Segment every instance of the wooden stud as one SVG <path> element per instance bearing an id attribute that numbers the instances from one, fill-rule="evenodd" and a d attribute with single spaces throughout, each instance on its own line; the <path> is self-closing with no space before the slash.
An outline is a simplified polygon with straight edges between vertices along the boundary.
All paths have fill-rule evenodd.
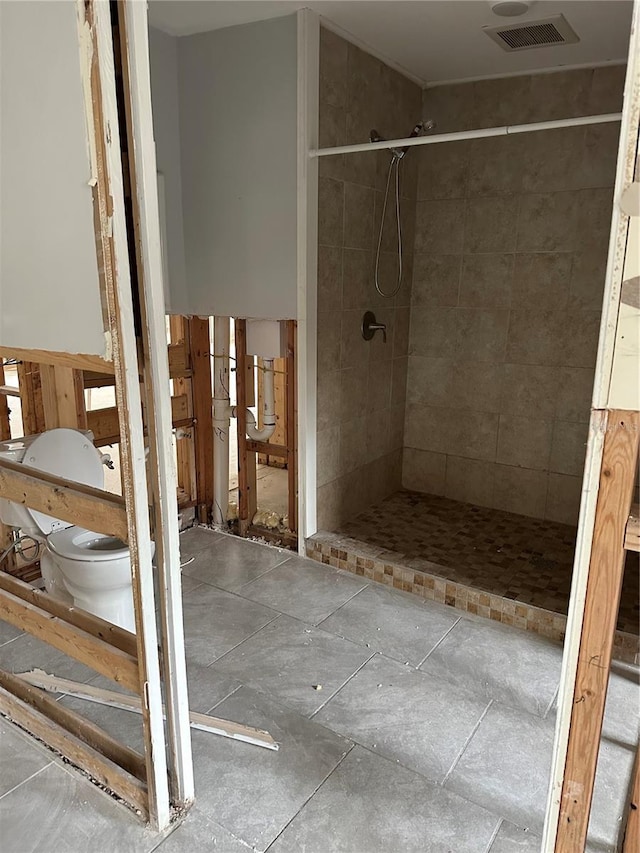
<path id="1" fill-rule="evenodd" d="M 183 621 L 176 478 L 173 454 L 171 403 L 169 395 L 170 375 L 167 353 L 162 254 L 151 99 L 148 45 L 148 25 L 146 5 L 120 0 L 117 5 L 121 65 L 127 136 L 127 147 L 136 253 L 136 283 L 141 316 L 141 332 L 150 453 L 148 470 L 154 515 L 155 557 L 159 598 L 159 622 L 166 707 L 169 792 L 172 804 L 181 811 L 190 806 L 194 798 L 194 790 Z M 195 417 L 211 420 L 211 392 L 207 401 L 197 399 L 202 387 L 193 376 Z M 209 368 L 208 320 L 202 330 L 196 322 L 197 346 L 206 348 L 198 366 L 205 362 Z M 163 716 L 160 691 L 156 690 L 155 702 L 161 701 L 155 712 Z M 212 383 L 208 370 L 208 387 Z"/>
<path id="2" fill-rule="evenodd" d="M 568 745 L 554 853 L 573 853 L 584 848 L 586 840 L 618 609 L 625 557 L 624 539 L 635 479 L 640 439 L 640 413 L 614 410 L 607 413 L 602 461 L 581 636 L 573 696 Z"/>
<path id="3" fill-rule="evenodd" d="M 31 603 L 27 602 L 3 589 L 0 593 L 0 618 L 23 631 L 25 631 L 130 690 L 139 692 L 140 688 L 136 658 L 118 649 Z"/>
<path id="4" fill-rule="evenodd" d="M 2 392 L 0 395 L 0 441 L 4 441 L 11 438 L 11 434 L 9 416 L 10 411 L 7 399 L 7 395 L 1 388 Z M 0 385 L 4 386 L 5 379 L 4 366 L 1 358 L 0 360 Z"/>
<path id="5" fill-rule="evenodd" d="M 23 432 L 24 436 L 39 434 L 45 430 L 44 406 L 42 396 L 41 379 L 38 364 L 24 361 L 18 363 L 17 368 L 18 378 L 21 395 L 21 405 Z"/>
<path id="6" fill-rule="evenodd" d="M 297 380 L 296 357 L 296 321 L 287 321 L 286 390 L 286 442 L 289 453 L 287 462 L 288 482 L 288 528 L 294 532 L 298 531 L 298 464 L 297 441 Z"/>
<path id="7" fill-rule="evenodd" d="M 192 317 L 187 324 L 192 375 L 193 412 L 195 423 L 196 496 L 198 511 L 198 518 L 201 523 L 210 523 L 213 504 L 213 428 L 211 362 L 211 345 L 208 318 Z"/>
<path id="8" fill-rule="evenodd" d="M 58 702 L 53 700 L 43 691 L 18 675 L 9 673 L 0 668 L 0 686 L 11 691 L 14 695 L 69 731 L 74 733 L 78 738 L 124 770 L 142 781 L 146 780 L 146 770 L 143 756 L 134 750 L 120 743 L 94 723 Z"/>
<path id="9" fill-rule="evenodd" d="M 119 124 L 114 53 L 114 25 L 109 4 L 86 0 L 82 8 L 85 25 L 90 36 L 89 77 L 84 77 L 85 102 L 89 104 L 89 123 L 95 146 L 94 224 L 100 281 L 109 320 L 119 424 L 121 469 L 129 530 L 129 544 L 138 654 L 139 691 L 147 697 L 143 707 L 143 728 L 148 785 L 149 818 L 156 829 L 163 829 L 170 824 L 170 812 L 165 733 L 162 712 L 162 698 L 157 636 L 145 452 L 139 382 L 138 347 L 135 335 L 136 316 L 133 301 L 123 177 L 123 152 Z"/>
<path id="10" fill-rule="evenodd" d="M 43 472 L 23 464 L 0 459 L 0 494 L 7 499 L 68 522 L 97 532 L 115 536 L 127 543 L 129 532 L 124 498 L 117 495 Z"/>
<path id="11" fill-rule="evenodd" d="M 192 430 L 185 437 L 176 441 L 176 452 L 177 476 L 180 504 L 180 493 L 197 505 L 196 480 L 195 451 L 194 431 Z M 185 318 L 178 315 L 172 315 L 169 319 L 172 344 L 180 344 L 186 348 L 187 339 Z M 187 377 L 173 378 L 173 388 L 175 395 L 186 395 L 189 416 L 193 419 L 193 404 L 192 383 Z M 189 356 L 187 353 L 187 363 L 190 364 Z"/>
<path id="12" fill-rule="evenodd" d="M 40 370 L 45 420 L 45 426 L 47 430 L 61 427 L 76 429 L 86 428 L 86 414 L 83 400 L 79 401 L 77 371 L 65 366 L 42 364 Z"/>
<path id="13" fill-rule="evenodd" d="M 148 816 L 148 804 L 147 787 L 139 780 L 125 775 L 122 769 L 93 749 L 68 730 L 16 696 L 10 691 L 0 685 L 0 712 L 11 720 L 58 752 L 68 760 L 95 779 L 99 784 L 112 791 L 139 814 L 145 820 Z M 9 674 L 3 673 L 4 678 Z"/>
<path id="14" fill-rule="evenodd" d="M 86 413 L 87 427 L 93 432 L 95 446 L 103 446 L 109 444 L 116 444 L 120 442 L 119 423 L 119 415 L 117 407 L 111 407 L 102 409 L 91 410 Z M 192 424 L 189 408 L 189 401 L 186 394 L 181 394 L 171 399 L 172 426 L 188 426 Z"/>
<path id="15" fill-rule="evenodd" d="M 28 583 L 0 571 L 0 589 L 36 606 L 40 609 L 78 628 L 96 638 L 133 657 L 137 656 L 137 648 L 135 635 L 124 629 L 72 605 L 67 604 L 35 588 Z"/>
<path id="16" fill-rule="evenodd" d="M 239 531 L 241 535 L 245 536 L 257 510 L 257 485 L 256 454 L 247 450 L 246 418 L 246 382 L 242 379 L 247 376 L 246 365 L 246 320 L 238 319 L 235 322 L 236 373 L 237 381 L 236 389 L 237 403 L 237 415 L 236 419 L 237 429 L 238 465 L 238 511 Z"/>
<path id="17" fill-rule="evenodd" d="M 90 370 L 110 374 L 114 374 L 114 363 L 96 355 L 86 354 L 77 354 L 36 349 L 29 349 L 0 346 L 0 357 L 17 359 L 39 365 L 55 365 L 82 370 Z"/>

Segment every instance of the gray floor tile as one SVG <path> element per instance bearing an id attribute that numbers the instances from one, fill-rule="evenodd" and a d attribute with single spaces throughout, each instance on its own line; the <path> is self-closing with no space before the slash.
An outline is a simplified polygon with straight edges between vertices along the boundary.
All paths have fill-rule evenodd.
<path id="1" fill-rule="evenodd" d="M 455 610 L 433 602 L 424 602 L 416 597 L 394 591 L 380 585 L 370 585 L 322 623 L 321 628 L 360 643 L 369 644 L 370 648 L 402 662 L 408 661 L 417 666 L 433 647 L 459 619 L 460 615 Z"/>
<path id="2" fill-rule="evenodd" d="M 327 617 L 367 585 L 366 581 L 311 560 L 293 557 L 244 587 L 238 592 L 242 596 L 266 605 L 286 614 L 310 623 L 316 624 Z"/>
<path id="3" fill-rule="evenodd" d="M 247 853 L 252 849 L 247 844 L 236 838 L 222 826 L 204 815 L 196 804 L 178 827 L 154 849 L 162 853 L 200 853 L 200 851 L 214 851 L 214 853 Z"/>
<path id="4" fill-rule="evenodd" d="M 318 722 L 355 740 L 359 743 L 422 774 L 434 782 L 442 781 L 469 739 L 486 708 L 487 703 L 470 696 L 448 682 L 425 674 L 399 663 L 377 655 L 360 670 L 314 717 Z"/>
<path id="5" fill-rule="evenodd" d="M 0 646 L 22 635 L 22 631 L 7 622 L 0 621 Z"/>
<path id="6" fill-rule="evenodd" d="M 206 713 L 212 708 L 240 687 L 240 682 L 234 679 L 194 662 L 187 661 L 187 674 L 190 710 L 202 713 Z"/>
<path id="7" fill-rule="evenodd" d="M 420 668 L 477 692 L 481 696 L 543 716 L 553 701 L 558 686 L 562 657 L 562 647 L 531 633 L 492 623 L 488 620 L 476 621 L 461 619 L 444 639 L 429 655 Z"/>
<path id="8" fill-rule="evenodd" d="M 540 853 L 542 843 L 540 838 L 534 835 L 531 831 L 520 828 L 504 820 L 499 829 L 495 839 L 490 849 L 489 853 Z"/>
<path id="9" fill-rule="evenodd" d="M 195 555 L 194 560 L 183 567 L 183 577 L 187 576 L 229 591 L 238 591 L 241 587 L 254 580 L 277 565 L 282 563 L 291 556 L 292 552 L 245 540 L 234 536 L 220 534 L 209 549 L 200 550 Z"/>
<path id="10" fill-rule="evenodd" d="M 554 739 L 554 721 L 493 703 L 447 782 L 446 787 L 502 815 L 519 826 L 530 828 L 537 836 L 542 834 Z M 617 838 L 633 760 L 633 750 L 604 740 L 600 753 L 589 832 L 591 842 L 612 845 Z"/>
<path id="11" fill-rule="evenodd" d="M 224 537 L 221 534 L 206 527 L 196 526 L 180 533 L 179 539 L 181 563 L 183 563 L 202 551 L 205 551 L 211 548 Z"/>
<path id="12" fill-rule="evenodd" d="M 224 654 L 278 616 L 276 612 L 260 605 L 235 596 L 207 584 L 201 586 L 183 596 L 185 643 L 188 660 L 206 666 Z"/>
<path id="13" fill-rule="evenodd" d="M 142 716 L 136 713 L 66 695 L 60 698 L 60 703 L 81 716 L 97 725 L 113 737 L 125 745 L 141 753 L 144 752 L 144 741 Z"/>
<path id="14" fill-rule="evenodd" d="M 348 741 L 294 712 L 284 708 L 269 698 L 245 687 L 216 707 L 216 715 L 267 730 L 282 746 L 277 752 L 195 731 L 193 738 L 197 804 L 202 813 L 213 818 L 235 836 L 263 851 L 282 830 L 340 761 L 351 745 Z"/>
<path id="15" fill-rule="evenodd" d="M 0 825 L 2 829 L 2 853 L 85 853 L 90 850 L 106 853 L 148 853 L 157 843 L 157 835 L 151 832 L 124 807 L 82 778 L 54 763 L 0 800 Z"/>
<path id="16" fill-rule="evenodd" d="M 28 634 L 24 634 L 14 640 L 0 647 L 0 667 L 8 671 L 17 673 L 38 668 L 50 674 L 82 682 L 92 679 L 97 674 L 94 670 L 71 658 L 49 645 Z"/>
<path id="17" fill-rule="evenodd" d="M 268 853 L 391 853 L 397 851 L 406 853 L 484 853 L 499 821 L 498 817 L 430 783 L 408 770 L 356 746 L 271 847 Z"/>
<path id="18" fill-rule="evenodd" d="M 0 797 L 51 763 L 52 755 L 47 753 L 44 748 L 6 720 L 0 718 L 0 763 L 2 770 L 0 777 Z"/>
<path id="19" fill-rule="evenodd" d="M 370 656 L 369 650 L 285 616 L 281 616 L 273 623 L 245 642 L 213 665 L 212 669 L 238 679 L 242 683 L 266 692 L 303 714 L 313 714 Z M 314 689 L 319 684 L 322 690 Z"/>
<path id="20" fill-rule="evenodd" d="M 628 745 L 638 744 L 640 722 L 640 697 L 639 668 L 614 661 L 611 670 L 602 732 L 603 736 Z"/>
<path id="21" fill-rule="evenodd" d="M 188 575 L 182 574 L 181 581 L 182 592 L 183 596 L 188 593 L 192 591 L 198 587 L 202 585 L 202 581 L 189 577 Z"/>

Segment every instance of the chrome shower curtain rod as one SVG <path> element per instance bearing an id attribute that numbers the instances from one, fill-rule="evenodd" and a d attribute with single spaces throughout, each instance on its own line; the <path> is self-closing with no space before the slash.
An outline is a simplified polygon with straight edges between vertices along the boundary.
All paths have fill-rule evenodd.
<path id="1" fill-rule="evenodd" d="M 587 116 L 557 120 L 480 129 L 382 141 L 316 149 L 309 150 L 309 157 L 318 157 L 363 152 L 375 150 L 416 146 L 481 138 L 492 137 L 578 126 L 615 122 L 621 120 L 621 113 L 610 113 L 599 115 Z"/>

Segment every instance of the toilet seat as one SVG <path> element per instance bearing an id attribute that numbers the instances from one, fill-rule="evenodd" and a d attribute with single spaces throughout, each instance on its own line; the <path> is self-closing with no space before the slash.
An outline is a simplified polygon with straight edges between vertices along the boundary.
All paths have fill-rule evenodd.
<path id="1" fill-rule="evenodd" d="M 82 433 L 76 430 L 63 428 L 57 428 L 39 435 L 27 448 L 23 460 L 24 465 L 85 485 L 100 489 L 104 489 L 104 474 L 101 455 L 90 440 Z M 55 531 L 70 527 L 69 522 L 56 518 L 33 509 L 27 509 L 38 528 L 45 536 Z"/>
<path id="2" fill-rule="evenodd" d="M 129 549 L 127 545 L 115 537 L 73 526 L 56 531 L 48 536 L 47 542 L 51 551 L 61 557 L 72 560 L 95 563 L 112 561 L 129 556 Z"/>

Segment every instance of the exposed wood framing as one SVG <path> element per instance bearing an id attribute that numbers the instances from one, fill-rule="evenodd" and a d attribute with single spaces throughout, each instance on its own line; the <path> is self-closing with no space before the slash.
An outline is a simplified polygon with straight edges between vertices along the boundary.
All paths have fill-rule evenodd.
<path id="1" fill-rule="evenodd" d="M 97 532 L 115 535 L 126 543 L 129 533 L 125 502 L 120 496 L 43 472 L 23 464 L 0 459 L 0 494 L 8 499 L 49 515 Z"/>
<path id="2" fill-rule="evenodd" d="M 14 358 L 36 364 L 42 364 L 55 365 L 83 370 L 90 370 L 102 373 L 114 374 L 114 363 L 96 355 L 84 354 L 78 354 L 35 349 L 30 349 L 0 346 L 0 357 L 7 358 Z"/>
<path id="3" fill-rule="evenodd" d="M 268 442 L 264 442 L 264 447 L 258 450 L 258 463 L 282 468 L 286 468 L 286 454 L 284 460 L 281 453 L 271 452 L 271 445 L 282 447 L 286 446 L 286 393 L 285 389 L 286 381 L 286 359 L 277 357 L 274 361 L 274 393 L 276 428 Z M 262 359 L 258 359 L 258 427 L 262 429 L 263 423 L 263 407 L 262 409 L 264 367 Z M 248 448 L 252 449 L 250 443 L 248 441 Z"/>
<path id="4" fill-rule="evenodd" d="M 93 432 L 96 446 L 120 443 L 119 416 L 117 407 L 108 408 L 91 410 L 86 413 L 87 428 Z M 171 407 L 172 423 L 174 427 L 181 426 L 188 427 L 193 423 L 190 415 L 188 398 L 186 394 L 181 394 L 171 399 Z"/>
<path id="5" fill-rule="evenodd" d="M 603 452 L 588 580 L 570 723 L 565 775 L 562 789 L 556 849 L 557 853 L 572 853 L 585 847 L 609 674 L 625 557 L 624 540 L 636 473 L 640 438 L 640 413 L 613 411 L 606 413 Z"/>
<path id="6" fill-rule="evenodd" d="M 66 725 L 54 720 L 16 695 L 15 681 L 11 680 L 8 673 L 0 673 L 0 712 L 65 757 L 99 783 L 113 792 L 145 819 L 148 817 L 148 802 L 145 783 L 123 772 L 122 768 L 101 754 L 79 738 Z M 2 682 L 10 685 L 11 690 L 4 687 Z"/>
<path id="7" fill-rule="evenodd" d="M 195 426 L 195 459 L 197 475 L 196 494 L 199 522 L 210 523 L 213 504 L 213 433 L 211 359 L 211 346 L 208 318 L 192 317 L 187 322 L 188 343 L 190 355 L 192 379 L 193 411 Z"/>
<path id="8" fill-rule="evenodd" d="M 84 403 L 82 372 L 73 368 L 56 365 L 41 364 L 39 368 L 40 372 L 45 423 L 45 429 L 51 429 L 61 427 L 76 429 L 85 429 L 87 424 L 87 415 Z"/>
<path id="9" fill-rule="evenodd" d="M 40 371 L 37 364 L 29 361 L 18 362 L 17 371 L 21 397 L 21 406 L 23 430 L 23 435 L 35 435 L 45 430 L 45 420 Z"/>
<path id="10" fill-rule="evenodd" d="M 288 452 L 287 462 L 288 482 L 288 528 L 296 533 L 298 529 L 298 461 L 297 446 L 298 424 L 296 352 L 296 325 L 294 321 L 288 321 L 287 326 L 286 386 L 285 390 L 286 412 L 286 444 Z"/>
<path id="11" fill-rule="evenodd" d="M 146 696 L 143 706 L 143 725 L 150 820 L 157 829 L 164 829 L 170 822 L 169 796 L 156 621 L 146 474 L 146 461 L 139 380 L 138 350 L 135 334 L 135 320 L 129 264 L 129 248 L 122 173 L 122 152 L 117 101 L 114 85 L 116 77 L 110 9 L 108 4 L 85 2 L 84 14 L 92 39 L 89 91 L 92 108 L 91 122 L 96 146 L 96 182 L 93 190 L 98 267 L 108 315 L 113 352 L 113 368 L 116 378 L 116 396 L 120 425 L 120 452 L 124 496 L 126 502 L 138 655 L 139 694 Z M 81 369 L 93 369 L 86 362 Z"/>
<path id="12" fill-rule="evenodd" d="M 81 630 L 70 623 L 50 613 L 36 605 L 25 601 L 5 590 L 0 590 L 0 619 L 42 640 L 67 655 L 94 669 L 101 674 L 131 690 L 138 691 L 138 668 L 136 658 Z"/>
<path id="13" fill-rule="evenodd" d="M 139 699 L 136 697 L 49 675 L 39 670 L 35 670 L 31 672 L 20 673 L 20 678 L 31 684 L 51 692 L 70 695 L 93 702 L 137 713 L 141 712 Z M 268 732 L 263 730 L 197 712 L 190 712 L 189 716 L 191 728 L 242 741 L 276 751 L 280 747 Z"/>
<path id="14" fill-rule="evenodd" d="M 178 491 L 187 497 L 188 502 L 197 503 L 196 492 L 196 476 L 194 430 L 190 428 L 184 437 L 176 440 L 176 456 Z M 172 344 L 181 346 L 186 350 L 186 340 L 185 317 L 173 315 L 170 318 L 170 332 Z M 173 379 L 173 390 L 176 395 L 185 395 L 187 399 L 188 411 L 192 415 L 193 407 L 192 382 L 187 378 L 180 377 Z"/>
<path id="15" fill-rule="evenodd" d="M 151 86 L 148 47 L 148 25 L 146 4 L 118 1 L 118 29 L 120 41 L 129 171 L 136 252 L 136 282 L 141 315 L 144 385 L 150 454 L 149 477 L 154 518 L 155 556 L 158 577 L 160 634 L 166 706 L 169 785 L 171 803 L 182 811 L 194 801 L 194 790 L 183 623 L 176 480 L 173 456 L 172 416 L 169 398 L 170 373 L 167 354 L 164 304 L 163 271 L 151 100 Z M 201 401 L 206 378 L 211 389 L 208 321 L 193 321 L 191 330 L 194 412 L 197 425 L 205 429 L 206 413 L 209 418 L 209 433 L 212 443 L 211 412 L 211 393 Z M 163 713 L 158 678 L 155 713 L 162 719 Z M 205 362 L 208 376 L 198 377 Z M 196 454 L 200 453 L 196 437 Z M 206 436 L 199 437 L 207 445 Z"/>
<path id="16" fill-rule="evenodd" d="M 237 431 L 238 471 L 238 511 L 239 531 L 242 536 L 246 535 L 257 509 L 257 485 L 256 454 L 247 451 L 246 415 L 247 405 L 247 383 L 240 380 L 237 384 L 237 415 L 236 419 Z M 246 332 L 246 320 L 238 319 L 235 322 L 235 340 L 237 377 L 247 377 Z"/>
<path id="17" fill-rule="evenodd" d="M 1 358 L 0 361 L 0 387 L 0 414 L 0 441 L 8 440 L 11 436 L 9 417 L 9 406 L 7 400 L 8 392 L 4 389 L 8 386 L 4 386 L 5 380 L 4 368 Z"/>

